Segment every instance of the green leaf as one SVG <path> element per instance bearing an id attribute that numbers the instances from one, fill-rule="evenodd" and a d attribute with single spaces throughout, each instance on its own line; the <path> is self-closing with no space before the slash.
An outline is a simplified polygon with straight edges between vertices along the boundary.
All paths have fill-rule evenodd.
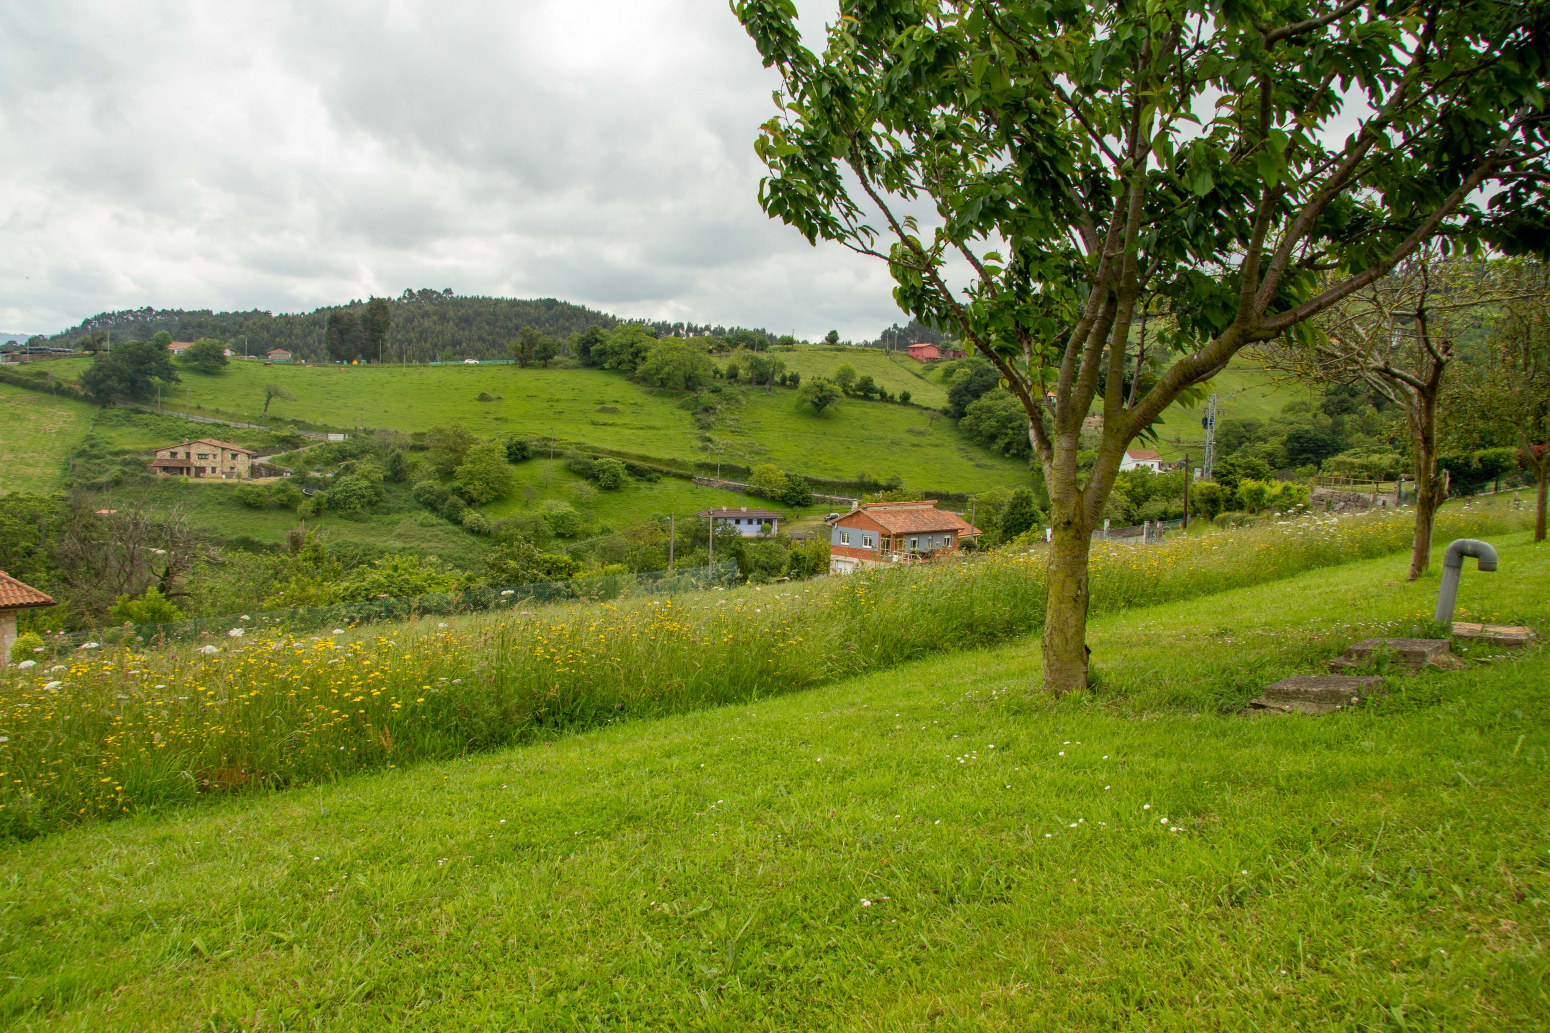
<path id="1" fill-rule="evenodd" d="M 1215 185 L 1214 180 L 1209 170 L 1202 169 L 1196 173 L 1192 185 L 1193 192 L 1200 197 L 1204 197 L 1212 191 Z"/>

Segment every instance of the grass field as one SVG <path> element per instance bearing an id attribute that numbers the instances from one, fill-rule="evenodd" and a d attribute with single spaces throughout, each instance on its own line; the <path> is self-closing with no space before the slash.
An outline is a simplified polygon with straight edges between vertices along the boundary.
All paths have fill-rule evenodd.
<path id="1" fill-rule="evenodd" d="M 614 727 L 474 757 L 65 833 L 7 849 L 0 893 L 1 1016 L 25 1029 L 997 1030 L 1002 1029 L 1529 1029 L 1543 1025 L 1550 913 L 1550 755 L 1544 651 L 1472 653 L 1467 671 L 1392 677 L 1389 697 L 1341 716 L 1246 719 L 1230 711 L 1265 683 L 1429 612 L 1435 579 L 1406 584 L 1389 557 L 1095 620 L 1091 638 L 1102 687 L 1057 703 L 1037 694 L 1037 644 L 1025 640 L 926 661 L 779 698 Z M 1546 624 L 1550 553 L 1517 534 L 1499 538 L 1500 573 L 1466 572 L 1461 602 L 1470 612 Z"/>
<path id="2" fill-rule="evenodd" d="M 896 474 L 917 487 L 967 491 L 1028 482 L 1027 466 L 981 449 L 947 422 L 918 407 L 847 399 L 821 418 L 799 403 L 792 389 L 738 389 L 742 399 L 705 438 L 676 396 L 638 386 L 617 373 L 586 369 L 519 369 L 514 366 L 267 366 L 237 362 L 219 376 L 190 375 L 162 401 L 169 408 L 264 425 L 262 385 L 272 382 L 286 388 L 295 399 L 273 401 L 269 420 L 290 419 L 332 428 L 379 427 L 416 431 L 447 423 L 463 424 L 485 438 L 513 434 L 575 442 L 650 456 L 691 461 L 714 460 L 718 445 L 725 461 L 747 465 L 768 461 L 814 478 L 849 479 L 864 471 L 881 480 Z M 882 353 L 854 355 L 817 350 L 780 354 L 796 369 L 800 361 L 816 368 L 848 361 L 891 371 L 899 386 L 914 378 L 893 368 Z M 84 359 L 55 363 L 60 377 L 78 376 L 85 367 Z M 477 402 L 481 392 L 500 400 Z"/>
<path id="3" fill-rule="evenodd" d="M 16 491 L 40 491 L 52 489 L 59 483 L 61 466 L 66 460 L 71 445 L 83 437 L 91 421 L 92 409 L 82 404 L 0 383 L 0 423 L 5 429 L 0 435 L 0 494 Z"/>

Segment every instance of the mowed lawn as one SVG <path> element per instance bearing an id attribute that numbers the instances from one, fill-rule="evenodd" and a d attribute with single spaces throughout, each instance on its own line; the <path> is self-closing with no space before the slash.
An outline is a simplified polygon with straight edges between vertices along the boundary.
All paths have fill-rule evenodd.
<path id="1" fill-rule="evenodd" d="M 61 481 L 61 464 L 66 461 L 70 447 L 84 435 L 91 420 L 92 409 L 79 403 L 7 384 L 0 384 L 0 456 L 0 494 L 19 491 L 44 491 L 54 489 Z"/>
<path id="2" fill-rule="evenodd" d="M 768 701 L 621 725 L 487 755 L 82 829 L 6 849 L 0 895 L 1 1014 L 11 1027 L 35 1029 L 813 1030 L 1022 1029 L 1531 1029 L 1544 1025 L 1550 906 L 1550 667 L 1543 650 L 1472 649 L 1464 671 L 1390 677 L 1390 695 L 1368 707 L 1328 717 L 1242 717 L 1231 710 L 1281 674 L 1310 670 L 1358 637 L 1410 628 L 1429 613 L 1438 581 L 1404 582 L 1404 557 L 1392 556 L 1193 601 L 1113 614 L 1092 628 L 1098 690 L 1057 702 L 1039 695 L 1036 641 L 959 654 Z M 1460 602 L 1470 615 L 1550 625 L 1550 551 L 1519 534 L 1500 538 L 1501 572 L 1465 571 Z"/>

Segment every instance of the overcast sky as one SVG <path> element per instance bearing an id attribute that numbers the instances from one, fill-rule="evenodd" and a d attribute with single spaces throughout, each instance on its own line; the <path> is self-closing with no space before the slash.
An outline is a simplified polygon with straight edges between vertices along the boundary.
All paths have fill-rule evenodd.
<path id="1" fill-rule="evenodd" d="M 0 219 L 0 331 L 56 331 L 98 311 L 142 306 L 293 311 L 421 286 L 470 294 L 563 298 L 623 315 L 759 326 L 812 338 L 832 328 L 858 340 L 904 318 L 892 303 L 886 268 L 827 244 L 812 249 L 793 230 L 767 219 L 757 205 L 756 127 L 774 112 L 770 94 L 777 83 L 722 0 L 452 0 L 74 3 L 54 0 L 0 8 Z M 803 0 L 803 29 L 814 46 L 837 6 L 832 0 Z"/>

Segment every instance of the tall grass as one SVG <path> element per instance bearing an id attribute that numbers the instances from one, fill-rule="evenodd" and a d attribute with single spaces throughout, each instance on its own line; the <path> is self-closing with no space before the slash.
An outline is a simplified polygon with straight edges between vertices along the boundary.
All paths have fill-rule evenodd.
<path id="1" fill-rule="evenodd" d="M 372 637 L 230 638 L 225 650 L 79 651 L 66 663 L 9 669 L 0 678 L 0 836 L 31 837 L 74 822 L 187 803 L 203 792 L 291 784 L 487 748 L 558 729 L 594 726 L 630 717 L 769 696 L 943 651 L 983 645 L 1033 631 L 1043 618 L 1042 553 L 1037 550 L 959 562 L 667 599 L 553 608 L 398 628 Z M 1412 524 L 1401 515 L 1316 519 L 1186 538 L 1159 546 L 1099 545 L 1091 558 L 1093 611 L 1099 612 L 1197 596 L 1408 549 Z M 1450 508 L 1439 517 L 1438 538 L 1498 534 L 1516 525 L 1510 509 Z"/>

